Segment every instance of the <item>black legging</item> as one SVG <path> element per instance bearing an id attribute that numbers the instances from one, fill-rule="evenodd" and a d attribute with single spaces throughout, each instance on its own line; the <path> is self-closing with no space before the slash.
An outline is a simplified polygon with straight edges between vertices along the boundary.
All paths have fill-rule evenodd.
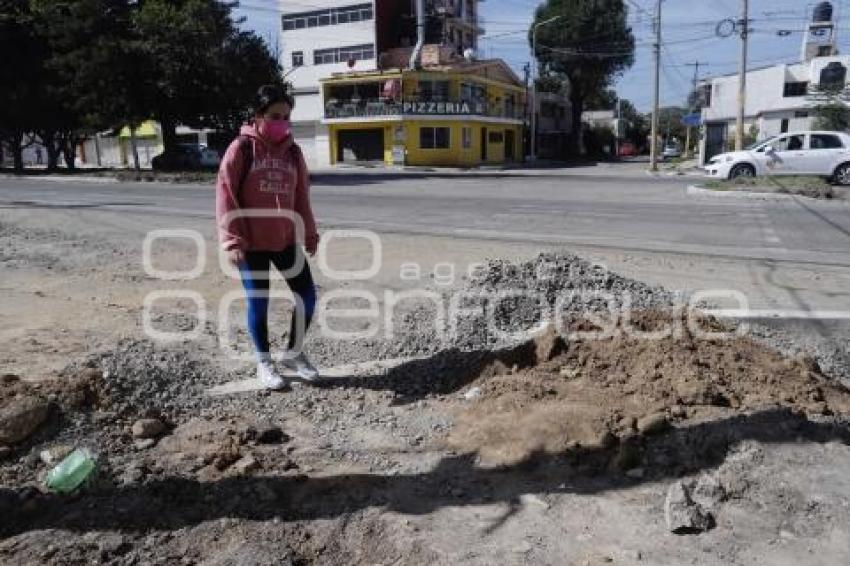
<path id="1" fill-rule="evenodd" d="M 270 264 L 274 264 L 277 270 L 284 274 L 293 267 L 298 258 L 301 262 L 301 269 L 293 275 L 287 273 L 286 281 L 291 291 L 299 297 L 303 306 L 303 313 L 299 307 L 293 314 L 287 348 L 290 350 L 303 345 L 304 336 L 299 333 L 299 314 L 303 316 L 303 329 L 305 334 L 310 325 L 315 308 L 316 300 L 316 291 L 309 266 L 299 246 L 291 246 L 281 251 L 249 251 L 245 253 L 245 259 L 239 266 L 243 285 L 246 291 L 248 302 L 247 316 L 248 328 L 258 356 L 263 360 L 269 355 L 268 321 L 268 312 L 270 280 L 269 275 Z"/>

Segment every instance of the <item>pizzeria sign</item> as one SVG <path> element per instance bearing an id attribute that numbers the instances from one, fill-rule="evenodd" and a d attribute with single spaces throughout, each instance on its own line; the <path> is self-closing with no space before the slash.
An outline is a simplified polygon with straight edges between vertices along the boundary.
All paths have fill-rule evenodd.
<path id="1" fill-rule="evenodd" d="M 418 102 L 406 101 L 402 103 L 402 110 L 403 114 L 421 115 L 462 115 L 483 114 L 483 104 L 471 102 L 438 102 L 430 101 Z"/>

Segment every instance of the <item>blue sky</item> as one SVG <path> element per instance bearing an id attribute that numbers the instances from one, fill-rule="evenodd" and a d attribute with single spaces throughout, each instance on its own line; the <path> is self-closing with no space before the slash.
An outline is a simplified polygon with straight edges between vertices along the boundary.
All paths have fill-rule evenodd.
<path id="1" fill-rule="evenodd" d="M 737 0 L 664 0 L 662 11 L 663 47 L 662 54 L 661 97 L 663 105 L 684 104 L 695 70 L 686 64 L 699 61 L 702 65 L 700 76 L 735 73 L 741 45 L 737 37 L 719 39 L 714 32 L 716 23 L 724 19 L 740 17 L 741 1 Z M 750 16 L 753 20 L 750 47 L 751 66 L 762 66 L 778 62 L 791 62 L 799 59 L 803 26 L 810 18 L 815 3 L 790 0 L 750 0 Z M 522 66 L 531 58 L 526 36 L 535 8 L 541 0 L 487 0 L 481 3 L 485 35 L 482 40 L 482 56 L 503 58 L 521 75 Z M 630 19 L 637 42 L 635 64 L 617 83 L 617 89 L 621 96 L 629 99 L 642 111 L 650 108 L 652 93 L 652 51 L 651 12 L 655 0 L 630 0 Z M 239 12 L 246 17 L 246 26 L 256 30 L 262 36 L 276 41 L 278 20 L 273 11 L 276 2 L 272 0 L 252 0 L 243 2 L 244 8 Z M 833 1 L 835 7 L 840 51 L 850 50 L 850 0 Z M 789 29 L 794 32 L 786 37 L 776 36 L 779 29 Z"/>

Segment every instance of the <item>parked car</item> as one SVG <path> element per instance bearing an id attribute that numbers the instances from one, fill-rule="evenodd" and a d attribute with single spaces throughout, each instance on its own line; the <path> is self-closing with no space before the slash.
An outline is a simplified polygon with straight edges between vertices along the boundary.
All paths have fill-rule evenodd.
<path id="1" fill-rule="evenodd" d="M 783 134 L 757 143 L 742 151 L 723 153 L 713 157 L 704 168 L 708 177 L 720 179 L 731 179 L 770 175 L 809 175 L 825 177 L 838 184 L 850 185 L 850 135 L 842 132 L 820 131 L 807 131 Z"/>
<path id="2" fill-rule="evenodd" d="M 179 144 L 173 148 L 170 152 L 164 152 L 154 157 L 151 162 L 153 169 L 156 170 L 167 171 L 215 168 L 219 166 L 221 158 L 218 152 L 205 146 L 192 144 Z"/>
<path id="3" fill-rule="evenodd" d="M 631 142 L 621 142 L 619 146 L 619 157 L 635 157 L 639 155 L 639 153 L 635 144 Z"/>
<path id="4" fill-rule="evenodd" d="M 662 152 L 662 158 L 667 159 L 679 158 L 682 154 L 681 150 L 677 144 L 668 143 L 664 148 Z"/>

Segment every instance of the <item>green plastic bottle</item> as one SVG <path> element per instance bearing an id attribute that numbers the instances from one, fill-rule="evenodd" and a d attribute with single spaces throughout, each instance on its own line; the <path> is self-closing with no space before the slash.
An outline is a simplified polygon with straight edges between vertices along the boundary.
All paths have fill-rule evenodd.
<path id="1" fill-rule="evenodd" d="M 64 459 L 55 467 L 49 471 L 46 482 L 48 489 L 54 492 L 64 494 L 73 492 L 85 483 L 93 474 L 96 468 L 96 458 L 86 447 L 75 450 Z"/>

